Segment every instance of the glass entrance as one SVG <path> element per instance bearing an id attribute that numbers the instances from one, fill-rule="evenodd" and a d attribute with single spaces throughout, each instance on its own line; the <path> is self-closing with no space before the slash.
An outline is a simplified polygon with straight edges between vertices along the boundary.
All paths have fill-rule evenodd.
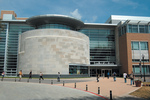
<path id="1" fill-rule="evenodd" d="M 91 77 L 95 77 L 97 73 L 98 74 L 102 77 L 105 76 L 103 77 L 107 77 L 107 75 L 108 71 L 110 76 L 112 75 L 112 69 L 101 69 L 97 67 L 93 67 L 91 68 L 90 69 L 90 75 Z"/>
<path id="2" fill-rule="evenodd" d="M 91 68 L 90 71 L 90 76 L 94 76 L 95 78 L 96 74 L 102 75 L 101 74 L 101 69 L 99 68 Z"/>
<path id="3" fill-rule="evenodd" d="M 107 76 L 108 71 L 110 76 L 112 75 L 112 69 L 102 69 L 101 72 L 103 76 L 104 74 L 104 77 L 108 77 Z"/>

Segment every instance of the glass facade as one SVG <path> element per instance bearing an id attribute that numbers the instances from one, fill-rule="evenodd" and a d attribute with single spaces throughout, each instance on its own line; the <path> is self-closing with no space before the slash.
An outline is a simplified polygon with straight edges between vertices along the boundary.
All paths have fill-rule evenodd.
<path id="1" fill-rule="evenodd" d="M 83 29 L 79 31 L 81 32 L 88 36 L 90 40 L 90 63 L 93 64 L 110 64 L 110 63 L 114 64 L 116 63 L 115 54 L 115 35 L 114 30 L 105 29 L 107 30 L 101 29 Z"/>
<path id="2" fill-rule="evenodd" d="M 119 36 L 121 36 L 126 33 L 150 33 L 150 27 L 149 29 L 150 26 L 148 25 L 144 25 L 130 24 L 126 24 L 124 25 L 119 27 Z"/>
<path id="3" fill-rule="evenodd" d="M 142 64 L 141 68 L 140 69 L 139 65 L 133 65 L 132 68 L 134 73 L 137 74 L 141 74 L 142 72 L 142 74 L 146 73 L 144 74 L 150 74 L 150 65 L 144 65 L 144 68 Z M 140 72 L 141 72 L 141 73 L 140 73 Z"/>
<path id="4" fill-rule="evenodd" d="M 17 71 L 17 60 L 18 50 L 18 46 L 19 34 L 20 34 L 26 31 L 34 29 L 34 28 L 31 27 L 25 24 L 10 24 L 9 27 L 8 41 L 7 46 L 7 55 L 6 60 L 7 58 L 6 67 L 6 72 L 7 76 L 15 76 Z"/>
<path id="5" fill-rule="evenodd" d="M 58 24 L 43 24 L 45 25 L 41 25 L 36 28 L 41 29 L 48 29 L 46 28 L 51 29 L 63 29 L 72 30 L 72 28 L 66 25 Z"/>
<path id="6" fill-rule="evenodd" d="M 69 74 L 88 74 L 88 67 L 87 66 L 83 66 L 73 65 L 69 65 Z"/>
<path id="7" fill-rule="evenodd" d="M 1 29 L 0 27 L 0 72 L 1 74 L 4 70 L 5 54 L 5 51 L 6 41 L 7 27 L 7 25 L 6 24 L 2 24 L 3 28 Z"/>
<path id="8" fill-rule="evenodd" d="M 139 41 L 141 42 L 137 41 L 133 41 L 132 40 L 131 45 L 132 50 L 138 51 L 136 52 L 142 55 L 142 51 L 145 51 L 145 49 L 148 53 L 148 42 Z M 141 60 L 141 56 L 138 60 L 137 58 L 135 59 L 132 58 L 132 62 L 139 62 L 144 60 L 142 58 Z M 149 62 L 149 59 L 146 59 L 145 57 L 144 62 Z M 131 52 L 133 53 L 135 52 Z M 135 54 L 131 54 L 133 55 Z"/>
<path id="9" fill-rule="evenodd" d="M 133 41 L 131 42 L 132 50 L 148 50 L 148 42 L 141 42 Z"/>

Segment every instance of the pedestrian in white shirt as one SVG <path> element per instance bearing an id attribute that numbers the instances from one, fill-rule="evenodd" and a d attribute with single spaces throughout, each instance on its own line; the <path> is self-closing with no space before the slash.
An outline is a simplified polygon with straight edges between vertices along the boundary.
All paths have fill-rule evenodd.
<path id="1" fill-rule="evenodd" d="M 128 74 L 124 72 L 123 75 L 124 81 L 126 84 L 127 80 L 126 82 L 127 75 Z"/>

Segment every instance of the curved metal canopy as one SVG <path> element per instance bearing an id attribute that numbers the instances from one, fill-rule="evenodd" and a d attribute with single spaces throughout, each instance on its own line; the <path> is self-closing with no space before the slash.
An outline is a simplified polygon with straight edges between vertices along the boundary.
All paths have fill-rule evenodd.
<path id="1" fill-rule="evenodd" d="M 84 23 L 81 21 L 72 17 L 61 15 L 51 15 L 47 14 L 49 15 L 42 15 L 31 17 L 26 20 L 26 23 L 32 26 L 37 26 L 45 24 L 61 24 L 68 25 L 69 26 L 77 29 L 82 27 L 83 25 L 84 27 Z"/>

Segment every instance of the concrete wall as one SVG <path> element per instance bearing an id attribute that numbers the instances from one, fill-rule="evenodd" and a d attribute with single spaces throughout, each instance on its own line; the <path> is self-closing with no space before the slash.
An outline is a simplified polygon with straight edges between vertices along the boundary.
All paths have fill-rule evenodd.
<path id="1" fill-rule="evenodd" d="M 75 31 L 59 29 L 38 29 L 34 30 L 25 32 L 20 36 L 19 41 L 19 48 L 18 57 L 19 55 L 18 64 L 18 71 L 21 70 L 23 71 L 23 74 L 28 74 L 31 69 L 33 73 L 34 74 L 38 74 L 41 72 L 44 74 L 56 74 L 59 72 L 62 74 L 69 74 L 69 63 L 82 64 L 89 64 L 89 38 L 85 35 L 81 33 Z"/>

